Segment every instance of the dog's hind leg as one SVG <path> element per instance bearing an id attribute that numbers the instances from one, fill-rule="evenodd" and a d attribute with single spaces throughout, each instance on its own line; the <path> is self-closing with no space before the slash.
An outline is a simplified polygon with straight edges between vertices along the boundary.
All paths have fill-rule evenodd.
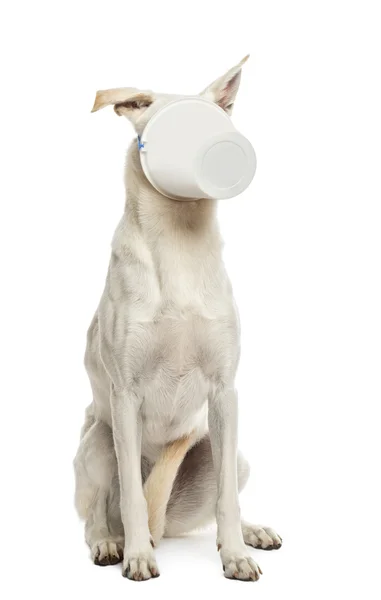
<path id="1" fill-rule="evenodd" d="M 75 502 L 77 510 L 80 516 L 85 519 L 85 537 L 91 551 L 91 555 L 94 563 L 103 566 L 120 562 L 123 557 L 123 530 L 120 518 L 118 481 L 117 476 L 117 465 L 113 442 L 112 432 L 109 426 L 103 422 L 95 420 L 87 429 L 83 428 L 83 436 L 74 463 L 76 479 L 76 489 Z"/>
<path id="2" fill-rule="evenodd" d="M 215 520 L 217 493 L 217 487 L 209 436 L 207 436 L 189 450 L 178 472 L 167 507 L 165 537 L 174 537 L 204 526 Z M 282 541 L 273 529 L 247 523 L 246 521 L 242 521 L 242 534 L 244 542 L 255 547 L 269 550 L 280 548 Z M 247 482 L 250 472 L 249 464 L 242 455 L 238 453 L 237 473 L 238 477 L 238 492 L 242 491 Z"/>
<path id="3" fill-rule="evenodd" d="M 198 443 L 189 450 L 179 470 L 173 486 L 172 493 L 168 505 L 166 517 L 165 537 L 174 537 L 198 528 L 202 527 L 215 520 L 217 492 L 217 487 L 209 436 L 207 435 Z M 250 468 L 243 456 L 238 454 L 238 484 L 239 492 L 244 488 L 249 476 Z"/>

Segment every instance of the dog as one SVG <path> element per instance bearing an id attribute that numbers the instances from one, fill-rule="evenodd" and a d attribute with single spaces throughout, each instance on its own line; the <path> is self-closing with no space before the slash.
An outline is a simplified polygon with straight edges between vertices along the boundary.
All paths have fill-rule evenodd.
<path id="1" fill-rule="evenodd" d="M 122 574 L 129 579 L 143 581 L 160 575 L 153 550 L 163 536 L 176 536 L 208 524 L 217 518 L 217 545 L 226 578 L 256 581 L 262 572 L 248 552 L 246 545 L 268 550 L 281 548 L 282 540 L 273 529 L 241 522 L 238 495 L 249 478 L 249 464 L 237 450 L 237 394 L 234 383 L 239 357 L 240 326 L 231 285 L 222 260 L 222 244 L 216 214 L 216 202 L 209 199 L 179 201 L 170 199 L 155 190 L 143 174 L 136 139 L 128 149 L 125 173 L 126 197 L 125 211 L 113 237 L 111 258 L 104 291 L 88 332 L 85 362 L 93 393 L 93 401 L 87 409 L 79 447 L 74 462 L 76 482 L 75 504 L 80 517 L 85 520 L 85 535 L 94 563 L 103 566 L 123 561 Z M 151 117 L 166 104 L 183 96 L 157 94 L 132 88 L 97 91 L 93 112 L 112 104 L 117 115 L 126 117 L 140 136 Z M 242 65 L 247 57 L 201 92 L 200 96 L 216 103 L 230 115 L 240 83 Z"/>

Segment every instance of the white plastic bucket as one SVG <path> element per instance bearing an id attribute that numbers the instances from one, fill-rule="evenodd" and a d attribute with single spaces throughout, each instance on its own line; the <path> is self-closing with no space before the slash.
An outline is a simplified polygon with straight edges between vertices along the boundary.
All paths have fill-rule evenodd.
<path id="1" fill-rule="evenodd" d="M 142 167 L 147 178 L 158 191 L 168 197 L 179 200 L 188 200 L 202 198 L 221 199 L 232 198 L 246 189 L 253 179 L 256 168 L 256 158 L 254 150 L 249 141 L 235 129 L 229 116 L 214 103 L 198 97 L 189 97 L 171 102 L 151 117 L 138 141 Z"/>

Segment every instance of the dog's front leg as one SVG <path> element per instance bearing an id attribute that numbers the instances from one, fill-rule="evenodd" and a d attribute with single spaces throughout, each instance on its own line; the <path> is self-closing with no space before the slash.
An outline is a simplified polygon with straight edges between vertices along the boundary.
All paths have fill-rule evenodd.
<path id="1" fill-rule="evenodd" d="M 217 479 L 217 502 L 216 509 L 217 531 L 217 543 L 226 577 L 245 580 L 257 580 L 261 571 L 258 566 L 248 554 L 242 535 L 238 494 L 237 471 L 237 394 L 233 387 L 215 393 L 209 400 L 209 426 L 215 472 Z"/>
<path id="2" fill-rule="evenodd" d="M 141 472 L 141 445 L 142 427 L 140 409 L 141 403 L 135 394 L 122 391 L 113 391 L 111 403 L 114 443 L 117 456 L 120 488 L 121 516 L 124 528 L 125 538 L 123 569 L 123 576 L 139 581 L 159 576 L 159 574 L 150 539 L 146 501 L 143 492 Z"/>

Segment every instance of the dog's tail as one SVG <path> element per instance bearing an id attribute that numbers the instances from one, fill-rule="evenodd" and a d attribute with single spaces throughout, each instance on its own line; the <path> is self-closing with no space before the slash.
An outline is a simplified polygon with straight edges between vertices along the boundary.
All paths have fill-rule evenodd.
<path id="1" fill-rule="evenodd" d="M 163 536 L 165 528 L 166 512 L 167 506 L 175 479 L 179 468 L 187 452 L 193 443 L 194 439 L 192 435 L 176 440 L 165 447 L 152 469 L 144 485 L 144 492 L 147 503 L 148 516 L 149 522 L 149 528 L 155 546 Z"/>

